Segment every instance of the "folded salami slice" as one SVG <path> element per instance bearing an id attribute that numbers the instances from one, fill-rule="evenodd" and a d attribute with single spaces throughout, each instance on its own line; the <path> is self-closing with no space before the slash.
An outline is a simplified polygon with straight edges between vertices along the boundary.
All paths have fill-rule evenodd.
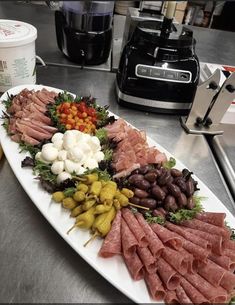
<path id="1" fill-rule="evenodd" d="M 124 260 L 128 269 L 133 280 L 137 281 L 143 279 L 145 274 L 144 269 L 144 267 L 139 257 L 136 252 L 131 256 L 125 257 L 124 256 Z"/>
<path id="2" fill-rule="evenodd" d="M 174 290 L 179 286 L 180 282 L 180 277 L 177 273 L 171 266 L 170 264 L 166 262 L 163 258 L 159 258 L 157 261 L 157 271 L 166 288 L 169 290 Z"/>
<path id="3" fill-rule="evenodd" d="M 126 223 L 124 219 L 121 219 L 121 233 L 122 249 L 124 257 L 127 258 L 132 257 L 136 252 L 136 248 L 138 244 L 138 242 L 133 234 Z"/>
<path id="4" fill-rule="evenodd" d="M 175 291 L 166 291 L 166 295 L 164 299 L 165 303 L 168 304 L 180 304 Z"/>
<path id="5" fill-rule="evenodd" d="M 225 213 L 206 212 L 203 212 L 196 215 L 196 218 L 200 220 L 211 224 L 216 226 L 223 227 L 224 227 L 224 222 L 226 215 Z"/>
<path id="6" fill-rule="evenodd" d="M 223 254 L 229 257 L 230 257 L 231 260 L 234 264 L 235 260 L 235 251 L 231 249 L 227 248 L 226 248 L 223 250 Z"/>
<path id="7" fill-rule="evenodd" d="M 201 262 L 198 262 L 198 273 L 205 279 L 214 286 L 217 287 L 219 286 L 224 275 L 227 271 L 223 268 L 212 261 L 210 260 L 208 260 L 208 262 L 206 264 Z"/>
<path id="8" fill-rule="evenodd" d="M 235 289 L 235 274 L 231 273 L 233 272 L 226 271 L 221 281 L 221 286 L 226 289 L 229 293 Z"/>
<path id="9" fill-rule="evenodd" d="M 120 254 L 122 253 L 121 248 L 121 213 L 122 212 L 118 211 L 114 220 L 113 221 L 111 229 L 108 234 L 105 238 L 101 247 L 99 251 L 99 256 L 106 258 L 114 256 L 116 254 Z"/>
<path id="10" fill-rule="evenodd" d="M 206 249 L 202 248 L 199 246 L 187 240 L 183 237 L 179 235 L 177 234 L 179 233 L 173 232 L 180 237 L 182 241 L 182 245 L 185 250 L 186 250 L 194 256 L 194 259 L 199 260 L 206 262 L 207 260 L 207 258 L 210 252 Z"/>
<path id="11" fill-rule="evenodd" d="M 192 301 L 188 296 L 185 291 L 182 287 L 183 286 L 180 286 L 176 288 L 176 295 L 180 303 L 181 304 L 185 305 L 187 304 L 191 304 L 192 302 Z"/>
<path id="12" fill-rule="evenodd" d="M 127 208 L 123 208 L 122 211 L 122 215 L 129 227 L 132 232 L 137 240 L 140 247 L 147 247 L 148 245 L 148 243 L 144 232 L 142 227 L 141 227 L 139 223 L 132 212 Z"/>
<path id="13" fill-rule="evenodd" d="M 211 251 L 219 255 L 222 255 L 223 251 L 223 240 L 222 236 L 220 236 L 213 234 L 205 232 L 198 230 L 185 227 L 181 227 L 185 230 L 208 241 L 211 243 L 212 247 Z"/>
<path id="14" fill-rule="evenodd" d="M 188 259 L 187 255 L 183 255 L 183 254 L 175 250 L 168 247 L 165 247 L 162 254 L 162 258 L 169 264 L 177 271 L 182 275 L 184 275 L 188 270 Z"/>
<path id="15" fill-rule="evenodd" d="M 225 240 L 224 243 L 224 247 L 235 251 L 235 241 L 233 240 Z"/>
<path id="16" fill-rule="evenodd" d="M 166 228 L 158 224 L 155 223 L 150 225 L 152 229 L 157 235 L 161 240 L 165 246 L 168 246 L 173 248 L 176 250 L 180 249 L 182 246 L 182 242 L 180 237 Z"/>
<path id="17" fill-rule="evenodd" d="M 186 293 L 188 297 L 189 297 L 193 304 L 210 304 L 209 300 L 208 300 L 203 296 L 199 290 L 195 288 L 192 284 L 187 281 L 186 279 L 182 278 L 181 281 L 181 285 L 184 290 Z"/>
<path id="18" fill-rule="evenodd" d="M 207 298 L 210 302 L 219 304 L 221 303 L 225 303 L 228 297 L 228 294 L 226 290 L 219 286 L 220 287 L 215 287 L 198 274 L 186 274 L 185 277 L 189 282 Z"/>
<path id="19" fill-rule="evenodd" d="M 231 232 L 226 228 L 219 227 L 202 221 L 197 219 L 191 219 L 193 220 L 188 220 L 182 221 L 182 225 L 190 228 L 195 229 L 217 235 L 222 236 L 226 239 L 229 239 L 231 234 Z"/>
<path id="20" fill-rule="evenodd" d="M 137 246 L 137 252 L 139 256 L 140 259 L 145 267 L 147 272 L 151 274 L 154 273 L 156 273 L 157 270 L 156 263 L 155 259 L 150 251 L 147 247 L 145 248 Z"/>
<path id="21" fill-rule="evenodd" d="M 147 273 L 145 273 L 145 281 L 149 290 L 151 296 L 154 300 L 159 301 L 164 299 L 166 294 L 165 290 L 162 284 L 162 282 L 159 277 L 156 273 L 151 274 Z"/>
<path id="22" fill-rule="evenodd" d="M 138 213 L 135 216 L 137 220 L 143 229 L 148 242 L 149 248 L 154 257 L 156 258 L 160 257 L 162 252 L 164 248 L 164 246 L 162 242 L 158 237 L 153 231 L 149 225 L 144 218 L 142 214 Z"/>
<path id="23" fill-rule="evenodd" d="M 219 265 L 223 268 L 232 272 L 234 272 L 235 268 L 235 263 L 233 263 L 229 257 L 224 255 L 217 255 L 213 253 L 211 253 L 208 258 L 214 262 Z"/>
<path id="24" fill-rule="evenodd" d="M 194 262 L 194 258 L 192 254 L 191 254 L 186 250 L 183 248 L 179 249 L 178 252 L 182 254 L 184 257 L 185 258 L 187 259 L 188 268 L 188 272 L 190 273 L 194 273 L 198 270 L 195 270 Z"/>
<path id="25" fill-rule="evenodd" d="M 211 243 L 204 239 L 199 236 L 197 236 L 188 231 L 181 227 L 172 223 L 168 222 L 166 222 L 166 227 L 170 230 L 177 233 L 193 243 L 198 245 L 201 247 L 206 249 L 210 251 L 212 247 Z"/>

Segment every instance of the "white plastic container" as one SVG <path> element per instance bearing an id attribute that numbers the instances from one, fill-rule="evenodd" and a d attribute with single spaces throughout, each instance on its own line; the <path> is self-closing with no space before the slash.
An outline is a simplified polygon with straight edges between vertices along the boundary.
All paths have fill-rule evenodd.
<path id="1" fill-rule="evenodd" d="M 35 45 L 35 41 L 37 37 L 37 29 L 33 26 L 29 24 L 20 21 L 0 19 L 0 92 L 4 92 L 12 87 L 19 85 L 28 84 L 36 84 L 36 62 Z"/>

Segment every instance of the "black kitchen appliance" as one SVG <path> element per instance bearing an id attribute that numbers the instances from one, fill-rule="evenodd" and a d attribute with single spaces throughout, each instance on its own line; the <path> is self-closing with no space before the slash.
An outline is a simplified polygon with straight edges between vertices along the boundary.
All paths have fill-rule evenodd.
<path id="1" fill-rule="evenodd" d="M 162 20 L 149 20 L 139 21 L 130 39 L 123 49 L 116 78 L 116 87 L 119 104 L 138 109 L 157 112 L 170 113 L 187 113 L 191 106 L 198 84 L 200 71 L 198 58 L 195 53 L 195 41 L 192 31 L 181 25 L 173 24 L 171 19 L 165 18 Z"/>
<path id="2" fill-rule="evenodd" d="M 110 51 L 112 39 L 112 25 L 114 2 L 112 1 L 95 1 L 85 0 L 83 1 L 64 1 L 60 10 L 55 11 L 55 19 L 57 42 L 59 48 L 70 60 L 82 65 L 98 65 L 107 61 Z"/>

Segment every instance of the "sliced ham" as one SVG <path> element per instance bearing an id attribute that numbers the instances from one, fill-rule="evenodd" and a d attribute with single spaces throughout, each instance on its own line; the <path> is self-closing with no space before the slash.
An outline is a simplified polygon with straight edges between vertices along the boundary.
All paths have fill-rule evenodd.
<path id="1" fill-rule="evenodd" d="M 221 287 L 215 287 L 198 274 L 186 274 L 185 277 L 194 287 L 198 290 L 212 303 L 224 303 L 227 301 L 228 295 L 227 291 Z"/>
<path id="2" fill-rule="evenodd" d="M 197 219 L 211 224 L 216 226 L 223 227 L 224 227 L 224 222 L 226 215 L 225 213 L 218 213 L 208 212 L 204 212 L 202 213 L 198 213 L 196 216 Z"/>
<path id="3" fill-rule="evenodd" d="M 184 278 L 182 278 L 181 281 L 181 286 L 184 290 L 188 297 L 189 297 L 193 304 L 210 304 L 209 300 L 204 297 L 205 296 L 189 282 Z"/>
<path id="4" fill-rule="evenodd" d="M 133 280 L 137 281 L 143 279 L 145 274 L 144 269 L 144 267 L 137 253 L 135 251 L 132 256 L 124 256 L 124 260 L 128 269 Z"/>
<path id="5" fill-rule="evenodd" d="M 210 251 L 212 247 L 211 243 L 204 239 L 199 236 L 192 234 L 192 233 L 185 230 L 179 226 L 177 225 L 172 224 L 174 223 L 167 222 L 166 225 L 166 227 L 172 231 L 177 233 L 186 239 L 199 246 Z"/>
<path id="6" fill-rule="evenodd" d="M 156 273 L 151 274 L 147 273 L 145 273 L 145 281 L 149 290 L 151 296 L 154 300 L 159 301 L 164 299 L 166 295 L 166 293 L 161 281 L 159 277 Z"/>
<path id="7" fill-rule="evenodd" d="M 178 286 L 176 289 L 176 294 L 178 299 L 180 303 L 180 304 L 185 305 L 183 304 L 188 304 L 192 303 L 191 299 L 188 296 L 182 286 Z"/>
<path id="8" fill-rule="evenodd" d="M 22 141 L 29 144 L 33 146 L 37 145 L 41 142 L 35 139 L 30 136 L 29 136 L 26 134 L 22 134 L 21 139 Z"/>
<path id="9" fill-rule="evenodd" d="M 104 257 L 104 258 L 111 257 L 117 254 L 121 254 L 122 253 L 121 248 L 121 213 L 122 212 L 118 211 L 112 225 L 111 229 L 108 234 L 105 238 L 101 247 L 99 251 L 99 256 Z"/>
<path id="10" fill-rule="evenodd" d="M 156 273 L 156 263 L 155 259 L 150 251 L 147 247 L 139 247 L 138 245 L 137 249 L 137 253 L 146 270 L 148 274 Z"/>
<path id="11" fill-rule="evenodd" d="M 23 134 L 31 137 L 39 141 L 41 141 L 45 139 L 49 139 L 51 138 L 51 134 L 40 132 L 27 126 L 25 126 L 22 124 L 18 124 L 17 127 L 19 131 Z"/>
<path id="12" fill-rule="evenodd" d="M 211 253 L 210 255 L 209 253 L 209 259 L 211 260 L 222 267 L 223 268 L 230 271 L 234 272 L 235 268 L 235 263 L 231 261 L 230 257 L 223 255 L 216 255 L 215 253 Z"/>
<path id="13" fill-rule="evenodd" d="M 165 246 L 169 246 L 177 250 L 181 248 L 182 246 L 182 241 L 180 237 L 173 232 L 162 226 L 158 224 L 155 223 L 150 225 L 152 229 L 157 235 L 161 240 Z"/>
<path id="14" fill-rule="evenodd" d="M 125 258 L 133 257 L 136 252 L 136 248 L 138 244 L 138 242 L 135 237 L 133 233 L 132 233 L 124 219 L 121 219 L 121 232 L 122 248 L 123 254 Z"/>
<path id="15" fill-rule="evenodd" d="M 149 225 L 144 218 L 142 214 L 138 213 L 136 213 L 135 216 L 141 227 L 143 228 L 146 238 L 147 239 L 149 248 L 154 257 L 156 258 L 160 257 L 162 252 L 164 248 L 164 246 L 162 242 L 158 237 L 153 231 Z"/>
<path id="16" fill-rule="evenodd" d="M 206 240 L 211 243 L 212 249 L 211 247 L 212 252 L 213 252 L 219 255 L 222 255 L 223 251 L 223 240 L 222 236 L 220 236 L 213 234 L 205 232 L 198 230 L 192 229 L 185 227 L 183 227 L 184 230 L 189 232 Z"/>
<path id="17" fill-rule="evenodd" d="M 201 231 L 217 235 L 222 236 L 226 239 L 229 239 L 231 234 L 231 233 L 229 230 L 207 223 L 197 219 L 193 219 L 191 220 L 186 220 L 181 223 L 184 226 L 188 227 L 192 229 L 196 229 Z"/>
<path id="18" fill-rule="evenodd" d="M 143 229 L 140 225 L 139 223 L 132 212 L 127 208 L 123 208 L 122 211 L 122 215 L 135 237 L 138 242 L 138 245 L 141 247 L 146 247 L 148 244 L 148 242 Z"/>
<path id="19" fill-rule="evenodd" d="M 168 247 L 165 247 L 162 254 L 162 258 L 182 275 L 183 275 L 187 272 L 188 268 L 188 258 L 186 255 L 184 256 L 179 252 L 175 250 Z"/>
<path id="20" fill-rule="evenodd" d="M 180 277 L 177 273 L 171 266 L 170 264 L 166 262 L 163 258 L 159 258 L 157 261 L 157 271 L 161 279 L 165 286 L 168 290 L 174 290 L 179 286 L 180 282 Z"/>
<path id="21" fill-rule="evenodd" d="M 214 286 L 218 287 L 223 277 L 226 272 L 226 270 L 212 261 L 210 260 L 208 260 L 206 264 L 201 262 L 198 263 L 198 273 L 205 279 Z"/>

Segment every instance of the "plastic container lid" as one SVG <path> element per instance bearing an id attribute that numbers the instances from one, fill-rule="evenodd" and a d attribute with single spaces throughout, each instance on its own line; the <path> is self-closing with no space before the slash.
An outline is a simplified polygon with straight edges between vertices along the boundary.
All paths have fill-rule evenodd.
<path id="1" fill-rule="evenodd" d="M 37 29 L 33 26 L 27 23 L 19 21 L 14 20 L 10 20 L 0 19 L 0 48 L 9 47 L 14 47 L 27 44 L 37 39 Z"/>

